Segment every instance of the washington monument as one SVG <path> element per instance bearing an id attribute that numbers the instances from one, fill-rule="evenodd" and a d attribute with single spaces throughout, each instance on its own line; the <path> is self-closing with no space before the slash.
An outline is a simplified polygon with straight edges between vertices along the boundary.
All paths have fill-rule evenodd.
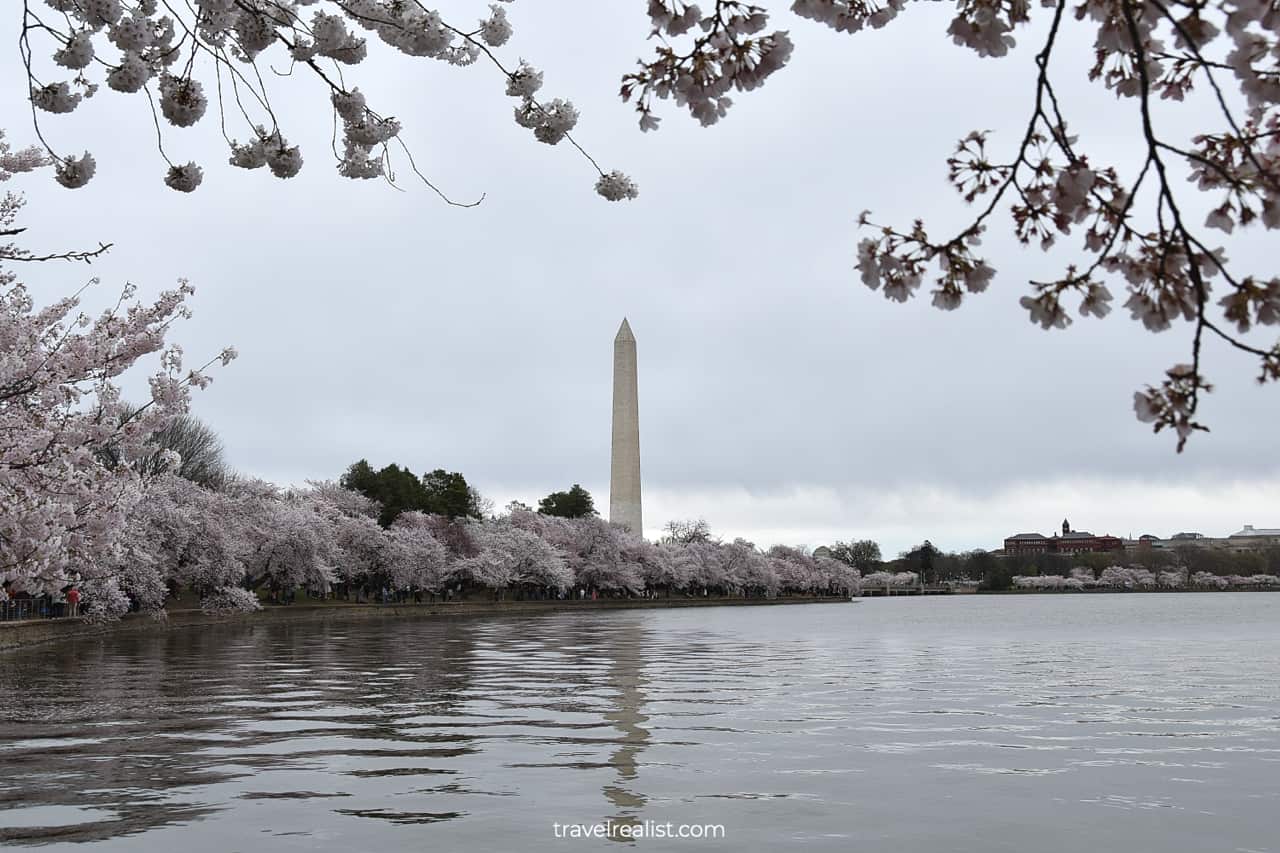
<path id="1" fill-rule="evenodd" d="M 643 535 L 641 499 L 636 340 L 625 317 L 614 340 L 614 356 L 610 509 L 609 522 L 623 525 L 636 535 Z"/>

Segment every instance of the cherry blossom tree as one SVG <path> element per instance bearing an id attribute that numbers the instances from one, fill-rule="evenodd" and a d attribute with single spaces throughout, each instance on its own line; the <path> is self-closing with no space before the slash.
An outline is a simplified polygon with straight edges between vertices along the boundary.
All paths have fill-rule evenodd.
<path id="1" fill-rule="evenodd" d="M 1149 570 L 1139 566 L 1124 567 L 1120 566 L 1112 566 L 1104 569 L 1098 577 L 1098 585 L 1131 589 L 1154 588 L 1157 582 L 1157 576 Z"/>
<path id="2" fill-rule="evenodd" d="M 132 506 L 141 498 L 142 478 L 131 464 L 151 452 L 147 439 L 188 407 L 190 388 L 208 385 L 207 364 L 196 370 L 184 369 L 182 348 L 164 342 L 169 326 L 190 314 L 185 302 L 195 290 L 184 281 L 149 305 L 134 301 L 134 287 L 127 286 L 113 305 L 95 317 L 80 311 L 82 295 L 95 279 L 70 296 L 40 309 L 13 271 L 0 268 L 0 506 L 0 575 L 36 590 L 63 585 L 72 571 L 83 571 L 113 550 Z M 160 368 L 150 377 L 151 400 L 127 417 L 117 380 L 145 358 L 157 355 Z M 113 447 L 121 464 L 103 464 L 101 451 Z M 15 206 L 0 217 L 0 229 L 11 225 Z M 213 361 L 229 362 L 236 354 L 230 349 Z"/>
<path id="3" fill-rule="evenodd" d="M 1073 570 L 1071 578 L 1055 575 L 1017 576 L 1013 578 L 1013 586 L 1018 589 L 1041 590 L 1083 589 L 1088 587 L 1099 586 L 1130 590 L 1183 589 L 1190 587 L 1202 589 L 1254 588 L 1280 585 L 1280 578 L 1271 575 L 1257 574 L 1250 576 L 1232 575 L 1222 576 L 1203 571 L 1192 573 L 1189 577 L 1185 571 L 1180 569 L 1162 571 L 1157 574 L 1139 566 L 1112 566 L 1103 570 L 1099 578 L 1095 581 L 1091 570 L 1078 568 Z"/>
<path id="4" fill-rule="evenodd" d="M 766 555 L 773 571 L 777 575 L 781 587 L 792 590 L 807 590 L 812 582 L 814 574 L 813 559 L 801 549 L 778 545 L 768 548 Z"/>
<path id="5" fill-rule="evenodd" d="M 619 526 L 613 525 L 594 515 L 572 518 L 557 517 L 516 508 L 506 517 L 509 524 L 535 534 L 562 553 L 573 575 L 575 587 L 585 590 L 609 591 L 614 594 L 638 593 L 645 589 L 645 576 L 655 572 L 655 563 L 661 556 L 648 549 L 642 539 Z"/>
<path id="6" fill-rule="evenodd" d="M 1248 576 L 1236 575 L 1238 574 L 1228 575 L 1225 579 L 1229 587 L 1268 587 L 1280 585 L 1280 578 L 1274 575 L 1262 574 L 1260 573 Z"/>
<path id="7" fill-rule="evenodd" d="M 164 573 L 149 548 L 152 526 L 134 511 L 149 479 L 182 463 L 175 451 L 156 453 L 150 439 L 187 411 L 191 387 L 203 388 L 211 381 L 205 372 L 216 360 L 225 365 L 236 356 L 231 348 L 196 370 L 184 370 L 182 349 L 164 340 L 171 324 L 190 315 L 186 302 L 194 290 L 185 280 L 149 305 L 135 301 L 133 285 L 126 286 L 112 306 L 95 317 L 81 310 L 82 297 L 98 280 L 92 279 L 69 296 L 41 309 L 9 265 L 54 259 L 89 260 L 108 248 L 40 255 L 12 242 L 0 246 L 0 313 L 0 506 L 0 576 L 29 593 L 48 592 L 73 582 L 83 585 L 85 612 L 104 619 L 117 615 L 133 601 L 151 609 L 163 603 Z M 160 366 L 150 379 L 150 399 L 142 406 L 128 406 L 121 398 L 118 380 L 148 356 L 156 356 Z M 0 131 L 0 182 L 50 164 L 37 149 L 12 150 Z M 11 237 L 23 233 L 16 220 L 25 200 L 9 191 L 0 202 L 0 236 Z"/>
<path id="8" fill-rule="evenodd" d="M 815 558 L 802 549 L 775 547 L 766 555 L 746 540 L 655 544 L 597 517 L 559 518 L 518 508 L 505 517 L 480 521 L 451 519 L 415 511 L 403 512 L 387 530 L 375 521 L 382 507 L 362 495 L 330 482 L 310 483 L 305 490 L 284 490 L 257 479 L 232 479 L 218 489 L 202 486 L 169 471 L 145 480 L 110 554 L 60 578 L 81 584 L 92 616 L 107 619 L 129 610 L 160 611 L 174 590 L 193 589 L 207 613 L 258 609 L 259 601 L 250 588 L 266 586 L 277 594 L 299 587 L 322 588 L 334 580 L 401 593 L 411 591 L 441 592 L 445 587 L 479 588 L 526 597 L 558 596 L 570 588 L 616 596 L 680 592 L 693 596 L 847 593 L 858 586 L 858 572 L 835 559 Z M 441 536 L 452 536 L 460 547 L 451 547 Z"/>
<path id="9" fill-rule="evenodd" d="M 1077 576 L 1067 577 L 1059 575 L 1037 575 L 1035 576 L 1015 576 L 1012 580 L 1013 587 L 1018 589 L 1062 591 L 1060 590 L 1080 590 L 1086 587 L 1085 581 Z"/>
<path id="10" fill-rule="evenodd" d="M 565 548 L 566 560 L 574 573 L 575 583 L 586 589 L 604 590 L 617 593 L 639 593 L 644 587 L 642 566 L 636 559 L 635 550 L 624 548 L 625 534 L 622 528 L 614 526 L 594 515 L 575 519 L 559 519 L 569 530 L 569 547 Z"/>
<path id="11" fill-rule="evenodd" d="M 1130 584 L 1136 588 L 1148 589 L 1153 588 L 1157 585 L 1157 577 L 1154 572 L 1142 567 L 1132 566 L 1128 568 L 1130 579 Z"/>
<path id="12" fill-rule="evenodd" d="M 121 589 L 119 578 L 112 576 L 101 576 L 81 580 L 80 588 L 84 597 L 81 612 L 86 621 L 97 622 L 114 621 L 129 610 L 131 603 L 130 596 Z"/>
<path id="13" fill-rule="evenodd" d="M 435 592 L 442 590 L 450 578 L 449 551 L 433 534 L 435 527 L 432 517 L 417 511 L 410 511 L 401 514 L 387 531 L 386 536 L 388 541 L 387 574 L 393 589 L 417 589 Z"/>
<path id="14" fill-rule="evenodd" d="M 1088 567 L 1080 566 L 1071 569 L 1070 576 L 1073 580 L 1079 581 L 1081 585 L 1086 587 L 1096 585 L 1097 581 L 1093 569 Z"/>
<path id="15" fill-rule="evenodd" d="M 564 591 L 575 579 L 561 552 L 533 533 L 514 526 L 507 521 L 492 521 L 473 525 L 473 534 L 479 548 L 479 554 L 458 561 L 453 568 L 455 576 L 464 577 L 479 585 L 494 589 L 519 588 Z"/>
<path id="16" fill-rule="evenodd" d="M 261 609 L 261 604 L 257 596 L 249 590 L 239 587 L 225 587 L 214 591 L 201 599 L 201 610 L 207 613 L 232 613 L 249 612 Z"/>
<path id="17" fill-rule="evenodd" d="M 1195 572 L 1191 577 L 1190 582 L 1193 586 L 1200 588 L 1223 589 L 1227 588 L 1228 583 L 1226 578 L 1206 571 Z"/>
<path id="18" fill-rule="evenodd" d="M 724 550 L 716 543 L 710 542 L 695 541 L 686 543 L 682 547 L 679 560 L 682 566 L 686 587 L 699 591 L 706 590 L 719 594 L 724 592 L 734 584 Z"/>
<path id="19" fill-rule="evenodd" d="M 722 554 L 720 565 L 723 571 L 723 579 L 716 584 L 727 593 L 738 595 L 746 594 L 769 595 L 776 593 L 778 588 L 778 578 L 769 561 L 753 544 L 739 537 L 732 542 L 718 546 Z"/>
<path id="20" fill-rule="evenodd" d="M 203 597 L 242 583 L 246 572 L 243 504 L 228 495 L 198 485 L 175 474 L 163 474 L 148 482 L 140 500 L 130 509 L 126 527 L 111 559 L 96 563 L 108 576 L 116 578 L 121 588 L 143 611 L 163 608 L 169 585 L 192 588 Z"/>
<path id="21" fill-rule="evenodd" d="M 339 553 L 331 519 L 302 495 L 291 493 L 282 494 L 272 485 L 259 480 L 232 481 L 226 490 L 237 511 L 236 523 L 246 572 L 251 586 L 265 584 L 277 592 L 296 588 L 325 589 L 338 577 L 335 566 Z"/>
<path id="22" fill-rule="evenodd" d="M 5 130 L 0 128 L 0 183 L 6 183 L 16 175 L 31 172 L 46 166 L 51 162 L 41 149 L 34 146 L 14 150 L 7 140 Z M 20 211 L 26 202 L 23 195 L 7 190 L 0 199 L 0 237 L 7 238 L 21 234 L 25 229 L 16 225 Z M 18 261 L 47 260 L 56 257 L 74 257 L 69 255 L 36 256 L 31 250 L 12 241 L 0 242 L 0 263 Z"/>
<path id="23" fill-rule="evenodd" d="M 672 591 L 686 588 L 688 582 L 687 565 L 683 558 L 684 547 L 673 543 L 661 543 L 654 546 L 647 559 L 641 560 L 643 578 L 646 588 L 655 592 L 668 593 Z"/>
<path id="24" fill-rule="evenodd" d="M 334 569 L 338 578 L 349 584 L 379 584 L 386 573 L 391 559 L 389 538 L 377 520 L 381 511 L 381 505 L 358 492 L 329 481 L 318 482 L 312 481 L 303 497 L 312 502 L 316 512 L 325 517 L 333 536 L 336 551 Z"/>
<path id="25" fill-rule="evenodd" d="M 665 592 L 680 590 L 695 594 L 710 591 L 722 594 L 766 597 L 778 594 L 783 588 L 783 582 L 772 560 L 749 542 L 739 538 L 730 543 L 696 540 L 688 542 L 673 541 L 669 538 L 656 546 L 650 545 L 640 558 L 645 585 L 651 590 Z"/>
<path id="26" fill-rule="evenodd" d="M 819 585 L 818 590 L 826 593 L 851 594 L 860 590 L 861 582 L 861 573 L 858 569 L 848 565 L 842 561 L 831 558 L 819 556 L 815 558 L 815 563 L 818 574 Z"/>
<path id="27" fill-rule="evenodd" d="M 308 488 L 305 493 L 309 498 L 329 506 L 334 510 L 345 516 L 356 518 L 364 517 L 376 520 L 381 512 L 381 505 L 358 491 L 347 488 L 333 481 L 313 481 L 307 483 Z"/>
<path id="28" fill-rule="evenodd" d="M 390 540 L 387 533 L 374 519 L 363 516 L 338 515 L 330 520 L 335 539 L 334 543 L 337 554 L 335 568 L 337 576 L 347 584 L 358 584 L 370 581 L 383 575 L 390 565 Z"/>
<path id="29" fill-rule="evenodd" d="M 919 577 L 917 573 L 911 572 L 901 572 L 895 573 L 882 570 L 861 577 L 861 586 L 879 588 L 889 586 L 912 586 L 916 584 Z"/>

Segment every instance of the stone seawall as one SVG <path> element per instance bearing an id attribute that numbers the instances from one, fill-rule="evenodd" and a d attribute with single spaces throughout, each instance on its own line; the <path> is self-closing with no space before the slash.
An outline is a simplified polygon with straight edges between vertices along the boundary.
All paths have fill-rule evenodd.
<path id="1" fill-rule="evenodd" d="M 483 615 L 520 616 L 555 612 L 729 606 L 757 606 L 826 603 L 847 603 L 851 599 L 840 597 L 796 597 L 770 599 L 751 598 L 669 599 L 607 599 L 592 601 L 531 601 L 497 602 L 470 601 L 427 604 L 328 604 L 274 606 L 252 613 L 214 616 L 197 610 L 170 611 L 164 618 L 132 613 L 115 622 L 91 623 L 78 619 L 55 619 L 0 623 L 0 652 L 63 640 L 116 632 L 161 631 L 240 622 L 276 623 L 330 619 L 443 618 Z"/>

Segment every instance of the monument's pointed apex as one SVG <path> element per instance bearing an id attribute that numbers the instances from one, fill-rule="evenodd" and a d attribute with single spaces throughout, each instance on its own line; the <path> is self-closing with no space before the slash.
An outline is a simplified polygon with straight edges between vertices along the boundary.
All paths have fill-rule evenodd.
<path id="1" fill-rule="evenodd" d="M 621 325 L 615 338 L 616 341 L 634 341 L 635 339 L 627 319 L 625 317 Z"/>

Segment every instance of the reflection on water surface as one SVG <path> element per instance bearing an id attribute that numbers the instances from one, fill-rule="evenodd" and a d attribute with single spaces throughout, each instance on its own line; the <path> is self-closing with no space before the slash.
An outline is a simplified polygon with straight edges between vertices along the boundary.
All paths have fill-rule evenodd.
<path id="1" fill-rule="evenodd" d="M 230 624 L 213 629 L 95 638 L 0 656 L 0 843 L 135 851 L 320 850 L 561 850 L 594 843 L 554 838 L 552 823 L 723 823 L 727 840 L 616 842 L 654 849 L 769 849 L 791 844 L 814 850 L 1277 850 L 1274 818 L 1280 799 L 1280 594 L 1210 594 L 871 599 L 858 604 L 554 614 L 526 618 Z"/>

